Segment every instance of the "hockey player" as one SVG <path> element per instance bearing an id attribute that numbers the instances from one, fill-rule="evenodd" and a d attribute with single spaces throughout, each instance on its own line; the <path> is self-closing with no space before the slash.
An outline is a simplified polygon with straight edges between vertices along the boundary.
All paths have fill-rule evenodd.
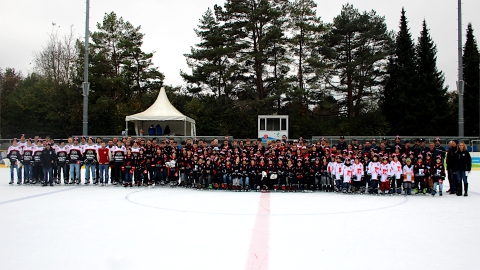
<path id="1" fill-rule="evenodd" d="M 203 176 L 204 174 L 203 180 L 204 178 L 204 184 L 209 190 L 213 190 L 214 169 L 214 164 L 213 164 L 211 159 L 207 157 L 206 161 L 203 166 L 202 170 Z"/>
<path id="2" fill-rule="evenodd" d="M 319 157 L 316 157 L 314 161 L 314 162 L 310 168 L 310 170 L 313 174 L 314 176 L 314 180 L 315 188 L 318 188 L 318 190 L 323 190 L 322 179 L 322 175 L 323 169 L 322 164 Z"/>
<path id="3" fill-rule="evenodd" d="M 201 170 L 201 164 L 202 164 L 199 158 L 197 153 L 196 152 L 193 156 L 192 165 L 192 169 L 190 173 L 190 182 L 192 185 L 192 186 L 197 188 L 197 190 L 200 190 L 202 187 L 202 183 L 200 182 Z M 230 164 L 227 166 L 231 167 Z"/>
<path id="4" fill-rule="evenodd" d="M 342 177 L 343 178 L 344 163 L 342 161 L 342 157 L 339 155 L 337 155 L 336 160 L 335 166 L 333 172 L 334 177 L 335 181 L 335 191 L 337 192 L 341 192 L 343 183 Z"/>
<path id="5" fill-rule="evenodd" d="M 55 150 L 56 155 L 57 159 L 57 176 L 56 183 L 58 186 L 61 182 L 61 181 L 63 175 L 64 184 L 67 185 L 69 180 L 68 181 L 69 177 L 66 171 L 67 164 L 68 150 L 63 140 L 62 140 L 59 145 Z"/>
<path id="6" fill-rule="evenodd" d="M 33 174 L 33 181 L 31 181 L 31 184 L 35 184 L 39 181 L 43 181 L 43 174 L 41 165 L 41 161 L 40 157 L 42 152 L 44 148 L 42 143 L 40 140 L 37 142 L 37 146 L 34 148 L 33 159 L 33 166 L 32 170 Z"/>
<path id="7" fill-rule="evenodd" d="M 126 154 L 126 150 L 125 146 L 123 146 L 121 140 L 117 140 L 117 145 L 113 147 L 112 152 L 112 158 L 114 163 L 113 172 L 113 185 L 116 186 L 122 181 L 125 179 L 124 173 L 124 169 L 122 172 L 122 167 L 124 163 L 124 158 Z"/>
<path id="8" fill-rule="evenodd" d="M 94 186 L 95 185 L 99 184 L 98 183 L 96 179 L 95 171 L 97 160 L 97 147 L 93 142 L 92 136 L 88 138 L 88 142 L 83 148 L 83 152 L 85 168 L 85 180 L 84 184 L 86 185 L 90 184 L 90 175 L 91 175 Z"/>
<path id="9" fill-rule="evenodd" d="M 382 195 L 389 194 L 391 177 L 392 177 L 392 168 L 390 164 L 389 163 L 388 155 L 384 155 L 386 156 L 383 156 L 383 162 L 380 167 L 381 176 L 380 181 L 381 193 Z"/>
<path id="10" fill-rule="evenodd" d="M 276 186 L 278 182 L 278 175 L 276 166 L 273 159 L 269 158 L 267 168 L 267 177 L 264 177 L 262 183 L 262 190 L 266 191 L 267 190 L 275 184 Z"/>
<path id="11" fill-rule="evenodd" d="M 390 184 L 390 193 L 394 193 L 395 192 L 400 195 L 401 193 L 401 187 L 403 183 L 402 176 L 402 164 L 399 160 L 399 159 L 398 155 L 393 155 L 393 159 L 390 163 L 392 169 L 392 173 L 394 177 Z"/>
<path id="12" fill-rule="evenodd" d="M 305 175 L 304 166 L 302 162 L 302 159 L 297 157 L 297 163 L 295 167 L 295 171 L 296 181 L 295 185 L 292 185 L 292 189 L 293 189 L 295 193 L 298 190 L 304 190 L 304 187 L 306 183 L 306 179 Z"/>
<path id="13" fill-rule="evenodd" d="M 138 158 L 141 147 L 139 146 L 140 142 L 139 140 L 134 140 L 133 142 L 133 146 L 131 147 L 132 153 L 132 154 L 137 161 L 138 161 Z M 132 183 L 134 180 L 135 184 L 136 184 L 140 183 L 141 186 L 141 175 L 138 166 L 136 166 L 136 169 L 133 174 L 133 178 Z"/>
<path id="14" fill-rule="evenodd" d="M 352 179 L 352 177 L 354 173 L 354 169 L 350 161 L 350 158 L 346 157 L 345 162 L 343 168 L 343 177 L 342 192 L 345 193 L 350 193 L 351 191 L 350 187 Z"/>
<path id="15" fill-rule="evenodd" d="M 281 186 L 284 182 L 285 184 L 285 176 L 286 178 L 285 171 L 285 166 L 283 160 L 283 156 L 282 158 L 278 158 L 277 164 L 276 165 L 277 179 L 273 179 L 272 177 L 272 186 L 275 192 L 281 189 Z"/>
<path id="16" fill-rule="evenodd" d="M 23 147 L 23 157 L 24 177 L 24 184 L 29 184 L 32 179 L 33 175 L 32 167 L 33 163 L 33 158 L 35 147 L 32 143 L 32 139 L 28 139 L 26 144 L 27 145 Z"/>
<path id="17" fill-rule="evenodd" d="M 378 189 L 380 173 L 380 168 L 381 164 L 378 160 L 378 155 L 374 154 L 372 158 L 372 161 L 369 163 L 367 171 L 370 178 L 369 193 L 372 194 L 378 194 Z"/>
<path id="18" fill-rule="evenodd" d="M 354 173 L 354 177 L 352 186 L 352 192 L 359 192 L 362 194 L 364 193 L 365 187 L 362 183 L 364 172 L 364 167 L 360 160 L 358 156 L 356 156 L 354 160 L 353 167 Z"/>
<path id="19" fill-rule="evenodd" d="M 20 185 L 22 184 L 22 149 L 21 147 L 17 145 L 17 143 L 16 139 L 14 139 L 12 145 L 8 148 L 7 153 L 7 158 L 10 162 L 10 174 L 11 180 L 9 184 L 12 185 L 14 184 L 14 170 L 16 170 L 17 176 L 17 184 Z"/>
<path id="20" fill-rule="evenodd" d="M 262 184 L 265 183 L 266 179 L 268 176 L 267 169 L 267 165 L 265 162 L 264 157 L 260 158 L 260 161 L 257 167 L 258 171 L 257 170 L 258 177 L 257 181 L 256 190 L 258 192 L 262 190 L 261 187 Z"/>
<path id="21" fill-rule="evenodd" d="M 138 178 L 135 178 L 136 184 L 139 188 L 142 184 L 142 181 L 144 186 L 148 186 L 148 172 L 146 164 L 147 164 L 147 160 L 144 154 L 144 150 L 145 149 L 141 148 L 140 149 L 136 158 L 137 158 L 136 174 Z M 133 151 L 132 149 L 132 153 L 133 155 Z"/>
<path id="22" fill-rule="evenodd" d="M 436 158 L 436 163 L 432 166 L 431 173 L 433 181 L 433 188 L 431 191 L 432 196 L 435 196 L 438 185 L 439 191 L 439 196 L 443 196 L 443 182 L 445 178 L 445 169 L 443 164 L 442 162 L 443 158 L 440 153 Z"/>
<path id="23" fill-rule="evenodd" d="M 240 191 L 242 177 L 243 177 L 242 165 L 240 159 L 241 158 L 237 156 L 235 159 L 234 163 L 232 165 L 232 171 L 231 175 L 232 179 L 232 190 L 236 191 Z"/>
<path id="24" fill-rule="evenodd" d="M 417 194 L 421 192 L 426 195 L 426 190 L 425 186 L 426 182 L 426 178 L 430 175 L 429 174 L 427 167 L 423 162 L 423 158 L 422 155 L 418 155 L 417 162 L 414 166 L 414 193 Z"/>
<path id="25" fill-rule="evenodd" d="M 258 170 L 256 163 L 257 162 L 253 159 L 251 159 L 250 162 L 249 166 L 248 164 L 248 169 L 246 170 L 247 174 L 247 175 L 245 178 L 245 182 L 248 182 L 251 183 L 255 188 L 259 182 L 259 180 L 257 180 Z M 250 185 L 246 188 L 250 189 Z"/>
<path id="26" fill-rule="evenodd" d="M 123 160 L 123 163 L 121 169 L 125 176 L 124 181 L 124 187 L 132 187 L 133 185 L 132 181 L 133 179 L 133 174 L 135 170 L 136 162 L 136 158 L 132 155 L 132 151 L 130 147 L 126 150 L 126 154 Z"/>
<path id="27" fill-rule="evenodd" d="M 178 169 L 179 171 L 178 165 L 178 161 L 176 153 L 172 150 L 171 153 L 167 158 L 167 162 L 165 162 L 165 166 L 166 166 L 165 170 L 167 171 L 167 181 L 169 181 L 171 187 L 175 187 L 178 183 Z"/>
<path id="28" fill-rule="evenodd" d="M 51 143 L 47 143 L 46 148 L 42 150 L 40 157 L 43 169 L 44 181 L 43 185 L 41 186 L 46 186 L 49 184 L 50 186 L 54 186 L 53 181 L 53 168 L 55 165 L 55 161 L 57 158 L 55 152 L 51 147 Z"/>
<path id="29" fill-rule="evenodd" d="M 69 184 L 73 185 L 74 184 L 80 184 L 80 172 L 81 164 L 83 159 L 82 152 L 83 152 L 81 146 L 79 145 L 79 141 L 77 137 L 76 136 L 73 140 L 73 145 L 69 147 L 68 152 L 69 150 L 67 159 L 69 164 L 70 170 L 70 180 Z"/>
<path id="30" fill-rule="evenodd" d="M 292 185 L 298 183 L 296 182 L 295 171 L 295 166 L 293 165 L 293 161 L 292 159 L 288 159 L 287 164 L 285 168 L 286 178 L 285 183 L 286 184 L 282 185 L 282 190 L 283 192 L 288 191 L 293 191 L 292 189 Z"/>
<path id="31" fill-rule="evenodd" d="M 408 158 L 406 159 L 406 163 L 403 167 L 403 185 L 405 197 L 407 195 L 411 195 L 412 183 L 413 185 L 414 179 L 414 167 L 410 158 Z"/>

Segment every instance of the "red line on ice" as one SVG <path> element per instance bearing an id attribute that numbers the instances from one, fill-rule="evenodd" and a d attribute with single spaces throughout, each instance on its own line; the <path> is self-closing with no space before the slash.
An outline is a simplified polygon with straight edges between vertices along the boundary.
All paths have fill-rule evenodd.
<path id="1" fill-rule="evenodd" d="M 268 270 L 269 245 L 269 227 L 270 205 L 270 197 L 269 193 L 262 193 L 260 199 L 255 223 L 254 227 L 249 251 L 247 259 L 246 269 L 257 269 Z"/>

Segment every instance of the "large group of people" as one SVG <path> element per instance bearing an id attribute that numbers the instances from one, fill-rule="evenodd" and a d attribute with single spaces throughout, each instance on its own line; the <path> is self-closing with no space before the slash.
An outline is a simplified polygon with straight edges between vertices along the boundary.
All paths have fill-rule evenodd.
<path id="1" fill-rule="evenodd" d="M 318 191 L 356 194 L 393 195 L 414 195 L 418 194 L 443 195 L 443 181 L 448 179 L 450 188 L 447 193 L 468 196 L 468 176 L 471 170 L 471 157 L 464 143 L 453 140 L 449 142 L 447 150 L 442 146 L 440 137 L 426 145 L 425 139 L 401 140 L 400 136 L 395 137 L 394 144 L 390 145 L 386 136 L 378 142 L 374 139 L 360 143 L 355 138 L 348 144 L 341 135 L 338 144 L 331 144 L 326 138 L 312 144 L 302 139 L 288 141 L 285 137 L 281 140 L 269 141 L 265 146 L 261 140 L 230 140 L 226 136 L 221 143 L 216 139 L 209 142 L 190 138 L 180 143 L 172 139 L 152 139 L 124 137 L 106 141 L 99 137 L 69 137 L 67 141 L 55 141 L 48 137 L 44 139 L 38 137 L 27 139 L 22 135 L 19 139 L 14 139 L 7 152 L 7 162 L 10 167 L 11 184 L 13 186 L 16 172 L 18 186 L 24 184 L 60 185 L 62 181 L 66 185 L 82 185 L 81 167 L 85 167 L 83 184 L 105 186 L 111 185 L 129 187 L 168 185 L 172 187 L 180 186 L 201 190 L 308 192 Z"/>

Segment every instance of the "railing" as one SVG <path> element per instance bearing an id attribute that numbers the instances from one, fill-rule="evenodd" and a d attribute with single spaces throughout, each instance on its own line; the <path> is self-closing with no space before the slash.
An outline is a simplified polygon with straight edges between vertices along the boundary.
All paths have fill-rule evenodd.
<path id="1" fill-rule="evenodd" d="M 441 145 L 447 149 L 449 141 L 454 140 L 463 141 L 470 148 L 467 150 L 474 152 L 480 150 L 480 141 L 478 137 L 440 137 L 441 141 Z M 371 141 L 375 138 L 378 146 L 382 140 L 383 136 L 345 136 L 345 140 L 347 143 L 351 143 L 353 138 L 358 139 L 358 144 L 363 144 L 367 141 Z M 434 142 L 437 137 L 425 136 L 401 136 L 401 141 L 402 145 L 405 140 L 410 140 L 413 145 L 415 139 L 420 138 L 425 139 L 427 146 L 430 142 Z M 330 145 L 338 144 L 340 136 L 312 136 L 312 142 L 322 141 L 320 140 L 323 138 L 329 141 Z M 391 145 L 395 143 L 395 136 L 385 136 L 387 139 L 387 143 Z"/>

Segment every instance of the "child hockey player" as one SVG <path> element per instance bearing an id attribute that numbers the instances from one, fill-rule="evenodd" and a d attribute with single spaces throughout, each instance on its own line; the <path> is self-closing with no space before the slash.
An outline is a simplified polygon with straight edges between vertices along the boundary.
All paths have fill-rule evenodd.
<path id="1" fill-rule="evenodd" d="M 386 154 L 383 158 L 383 163 L 382 163 L 380 168 L 381 174 L 380 182 L 381 192 L 382 195 L 388 194 L 390 189 L 390 179 L 392 175 L 392 168 L 390 164 L 389 165 L 389 160 L 387 155 Z"/>
<path id="2" fill-rule="evenodd" d="M 439 191 L 439 196 L 443 196 L 443 182 L 445 178 L 445 170 L 444 166 L 442 162 L 442 157 L 443 156 L 439 155 L 436 158 L 436 162 L 432 167 L 431 173 L 433 181 L 433 188 L 431 191 L 432 196 L 435 196 L 438 185 Z"/>
<path id="3" fill-rule="evenodd" d="M 428 177 L 428 171 L 426 166 L 423 162 L 423 158 L 422 155 L 418 155 L 417 162 L 414 166 L 414 193 L 417 194 L 420 192 L 423 192 L 423 194 L 426 194 L 425 182 L 427 177 Z"/>
<path id="4" fill-rule="evenodd" d="M 295 192 L 300 189 L 303 188 L 303 184 L 304 184 L 306 179 L 304 173 L 304 166 L 302 163 L 302 159 L 298 158 L 297 160 L 297 164 L 295 168 L 296 182 L 293 186 L 292 184 L 292 188 L 294 191 Z"/>
<path id="5" fill-rule="evenodd" d="M 123 165 L 121 168 L 124 173 L 125 177 L 124 183 L 124 187 L 130 186 L 131 188 L 133 185 L 132 181 L 135 168 L 136 164 L 136 160 L 134 156 L 132 155 L 132 151 L 129 147 L 123 161 Z"/>
<path id="6" fill-rule="evenodd" d="M 403 179 L 404 177 L 403 184 L 404 192 L 405 196 L 407 195 L 411 195 L 412 184 L 414 180 L 414 167 L 410 158 L 408 158 L 406 159 L 406 163 L 403 167 Z"/>
<path id="7" fill-rule="evenodd" d="M 431 194 L 431 190 L 433 189 L 433 181 L 431 177 L 431 171 L 434 164 L 434 162 L 432 159 L 432 154 L 431 152 L 427 152 L 426 156 L 425 165 L 427 169 L 428 175 L 426 176 L 425 185 L 423 192 L 424 194 L 427 193 Z"/>
<path id="8" fill-rule="evenodd" d="M 240 157 L 237 156 L 235 159 L 234 163 L 232 165 L 232 190 L 236 191 L 234 192 L 240 191 L 241 187 L 241 182 L 243 174 L 241 160 L 240 162 Z"/>
<path id="9" fill-rule="evenodd" d="M 345 163 L 343 167 L 343 181 L 342 192 L 345 193 L 349 193 L 351 192 L 350 187 L 351 182 L 354 171 L 352 164 L 351 166 L 350 158 L 347 157 L 345 160 Z"/>
<path id="10" fill-rule="evenodd" d="M 202 171 L 204 175 L 204 178 L 203 176 L 205 186 L 210 190 L 214 189 L 213 188 L 214 169 L 214 164 L 210 158 L 207 158 L 207 159 L 203 166 Z"/>
<path id="11" fill-rule="evenodd" d="M 356 156 L 354 160 L 353 166 L 354 174 L 353 184 L 352 188 L 352 192 L 359 192 L 362 194 L 364 193 L 365 187 L 366 186 L 362 185 L 362 180 L 364 173 L 364 167 L 362 163 L 360 161 L 358 156 Z"/>
<path id="12" fill-rule="evenodd" d="M 277 179 L 272 179 L 273 183 L 273 187 L 274 191 L 276 191 L 280 189 L 280 185 L 284 183 L 285 181 L 285 168 L 282 159 L 278 159 L 276 168 L 277 172 Z"/>
<path id="13" fill-rule="evenodd" d="M 342 157 L 339 155 L 337 155 L 334 170 L 335 187 L 335 191 L 340 193 L 342 186 L 343 169 Z"/>
<path id="14" fill-rule="evenodd" d="M 392 172 L 394 179 L 392 179 L 390 187 L 391 187 L 390 192 L 392 194 L 396 192 L 396 193 L 400 195 L 401 194 L 402 178 L 401 176 L 402 172 L 402 165 L 398 158 L 398 155 L 394 154 L 393 159 L 390 163 L 392 170 Z"/>
<path id="15" fill-rule="evenodd" d="M 370 178 L 369 193 L 372 194 L 376 194 L 378 193 L 378 189 L 380 172 L 380 168 L 381 164 L 378 160 L 378 155 L 376 154 L 372 156 L 372 160 L 369 164 L 367 170 Z"/>
<path id="16" fill-rule="evenodd" d="M 286 174 L 286 178 L 285 183 L 282 187 L 282 191 L 284 192 L 286 191 L 290 191 L 291 189 L 292 184 L 295 183 L 296 178 L 295 175 L 295 166 L 293 166 L 293 162 L 290 158 L 287 162 L 287 165 L 285 169 Z"/>

